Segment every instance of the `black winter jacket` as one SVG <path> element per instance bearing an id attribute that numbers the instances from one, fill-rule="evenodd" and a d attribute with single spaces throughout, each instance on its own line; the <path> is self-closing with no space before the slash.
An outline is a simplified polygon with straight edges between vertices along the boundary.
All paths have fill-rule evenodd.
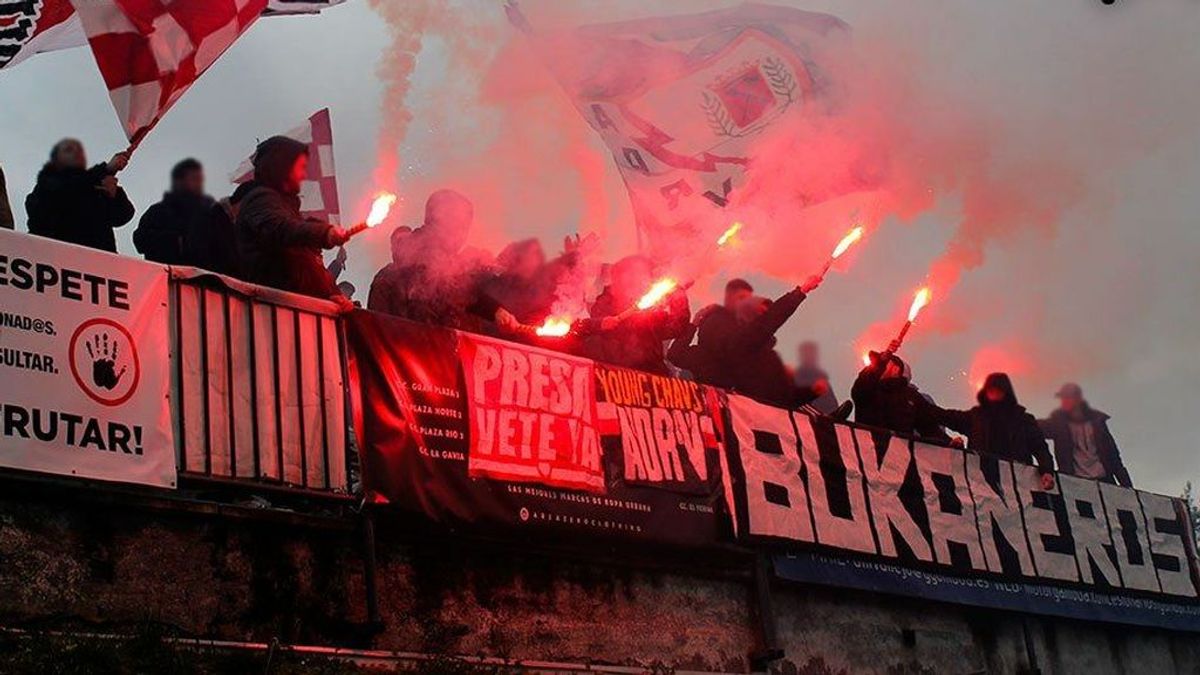
<path id="1" fill-rule="evenodd" d="M 665 309 L 660 307 L 638 312 L 610 331 L 599 331 L 599 323 L 604 318 L 621 314 L 627 307 L 619 307 L 611 290 L 606 288 L 589 309 L 590 318 L 576 323 L 584 337 L 582 348 L 585 356 L 601 362 L 662 375 L 670 374 L 666 364 L 664 342 L 679 337 L 688 329 L 690 314 L 686 296 L 682 293 L 676 292 L 664 301 Z"/>
<path id="2" fill-rule="evenodd" d="M 208 227 L 214 202 L 211 197 L 186 193 L 170 192 L 164 195 L 161 201 L 150 206 L 142 216 L 133 236 L 135 247 L 147 260 L 164 264 L 202 266 L 203 259 L 194 248 L 194 243 L 188 238 Z"/>
<path id="3" fill-rule="evenodd" d="M 947 443 L 950 439 L 936 419 L 936 407 L 926 399 L 907 377 L 882 379 L 882 375 L 890 355 L 885 353 L 873 356 L 872 363 L 861 371 L 852 387 L 851 396 L 854 403 L 857 422 L 906 435 L 913 435 L 938 442 Z"/>
<path id="4" fill-rule="evenodd" d="M 119 187 L 114 197 L 110 197 L 99 188 L 101 181 L 111 173 L 104 163 L 88 169 L 62 169 L 47 165 L 39 172 L 35 189 L 26 197 L 27 222 L 30 233 L 95 249 L 113 252 L 117 251 L 114 229 L 125 225 L 133 218 L 134 208 L 123 189 Z"/>
<path id="5" fill-rule="evenodd" d="M 795 312 L 807 296 L 797 288 L 785 294 L 773 302 L 767 310 L 749 323 L 739 323 L 728 339 L 724 372 L 732 379 L 733 390 L 765 403 L 790 408 L 795 407 L 811 398 L 801 401 L 799 391 L 775 348 L 775 333 Z"/>
<path id="6" fill-rule="evenodd" d="M 1108 475 L 1106 480 L 1125 487 L 1133 487 L 1128 471 L 1124 465 L 1116 442 L 1108 427 L 1109 415 L 1093 409 L 1084 402 L 1083 414 L 1085 420 L 1093 425 L 1098 456 Z M 1060 473 L 1076 475 L 1074 462 L 1074 440 L 1070 428 L 1071 416 L 1063 410 L 1056 410 L 1047 419 L 1037 421 L 1046 438 L 1054 442 L 1054 453 Z"/>
<path id="7" fill-rule="evenodd" d="M 1036 464 L 1041 474 L 1051 473 L 1055 467 L 1045 439 L 1036 419 L 1018 403 L 1009 378 L 1002 374 L 992 374 L 986 381 L 977 398 L 979 405 L 965 411 L 936 409 L 938 421 L 946 427 L 967 436 L 967 450 L 982 455 L 987 455 L 1025 464 Z M 985 399 L 984 391 L 991 386 L 997 386 L 1007 391 L 1007 401 L 993 404 Z"/>
<path id="8" fill-rule="evenodd" d="M 324 299 L 337 295 L 338 291 L 323 262 L 321 253 L 332 225 L 300 216 L 300 197 L 286 189 L 286 175 L 299 155 L 307 151 L 306 144 L 283 137 L 275 137 L 261 143 L 255 159 L 255 179 L 258 184 L 241 202 L 236 225 L 239 257 L 244 279 L 251 282 Z"/>

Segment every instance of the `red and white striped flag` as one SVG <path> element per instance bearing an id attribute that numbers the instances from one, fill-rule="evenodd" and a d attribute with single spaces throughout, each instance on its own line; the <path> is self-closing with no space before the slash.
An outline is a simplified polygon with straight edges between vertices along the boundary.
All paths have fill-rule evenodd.
<path id="1" fill-rule="evenodd" d="M 243 33 L 261 15 L 268 0 L 72 0 L 83 26 L 118 116 L 132 147 L 136 145 L 178 99 Z"/>
<path id="2" fill-rule="evenodd" d="M 337 225 L 341 223 L 336 175 L 333 154 L 333 144 L 330 114 L 327 108 L 314 113 L 306 123 L 281 134 L 309 145 L 308 177 L 301 184 L 301 212 L 303 216 Z M 254 178 L 253 154 L 243 161 L 231 176 L 231 182 L 236 184 L 246 182 Z"/>

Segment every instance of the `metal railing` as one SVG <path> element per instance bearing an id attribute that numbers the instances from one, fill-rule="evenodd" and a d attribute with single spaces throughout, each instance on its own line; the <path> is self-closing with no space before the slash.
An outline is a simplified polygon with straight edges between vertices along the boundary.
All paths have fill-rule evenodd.
<path id="1" fill-rule="evenodd" d="M 345 345 L 341 326 L 332 303 L 247 284 L 199 270 L 171 268 L 170 309 L 172 374 L 171 399 L 178 467 L 181 477 L 260 483 L 264 486 L 327 493 L 349 493 L 347 464 L 348 430 Z"/>

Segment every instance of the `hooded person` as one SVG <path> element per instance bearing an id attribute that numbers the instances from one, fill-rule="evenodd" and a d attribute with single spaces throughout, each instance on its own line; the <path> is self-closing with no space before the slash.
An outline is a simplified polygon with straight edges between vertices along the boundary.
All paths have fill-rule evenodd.
<path id="1" fill-rule="evenodd" d="M 661 375 L 670 375 L 663 342 L 679 338 L 689 326 L 690 311 L 685 293 L 677 289 L 652 308 L 635 311 L 637 302 L 652 285 L 653 264 L 645 256 L 633 255 L 622 259 L 611 267 L 611 280 L 589 309 L 590 318 L 579 323 L 583 339 L 582 350 L 584 355 L 597 361 Z"/>
<path id="2" fill-rule="evenodd" d="M 87 156 L 82 144 L 77 139 L 63 139 L 53 146 L 48 161 L 39 173 L 35 187 L 25 200 L 29 233 L 108 252 L 117 252 L 114 229 L 128 223 L 134 216 L 134 208 L 115 175 L 126 166 L 129 157 L 124 153 L 117 153 L 108 162 L 87 168 Z"/>
<path id="3" fill-rule="evenodd" d="M 321 250 L 334 248 L 349 240 L 346 231 L 335 225 L 303 217 L 300 213 L 300 186 L 308 174 L 308 144 L 283 136 L 274 136 L 260 143 L 254 157 L 254 186 L 241 202 L 236 221 L 239 256 L 244 278 L 250 282 L 337 302 L 348 307 L 349 303 L 338 290 L 323 263 Z"/>
<path id="4" fill-rule="evenodd" d="M 14 220 L 7 194 L 7 190 L 5 178 L 2 167 L 0 169 L 0 229 L 14 229 Z"/>
<path id="5" fill-rule="evenodd" d="M 937 408 L 912 384 L 912 372 L 910 366 L 894 353 L 899 346 L 894 342 L 886 352 L 870 352 L 868 365 L 862 369 L 852 387 L 851 393 L 857 422 L 901 434 L 947 443 L 951 440 L 936 419 Z"/>
<path id="6" fill-rule="evenodd" d="M 162 200 L 150 206 L 142 216 L 133 235 L 134 247 L 149 261 L 172 265 L 184 265 L 201 266 L 204 261 L 189 246 L 188 235 L 208 226 L 214 200 L 204 192 L 204 173 L 202 165 L 196 159 L 188 158 L 177 163 L 172 169 L 170 190 L 164 194 Z"/>
<path id="7" fill-rule="evenodd" d="M 1054 452 L 1060 472 L 1085 478 L 1089 478 L 1132 488 L 1130 475 L 1124 464 L 1117 444 L 1108 427 L 1109 415 L 1091 407 L 1083 395 L 1081 387 L 1074 383 L 1065 383 L 1055 395 L 1061 400 L 1060 407 L 1052 412 L 1047 419 L 1039 420 L 1039 425 L 1046 438 L 1054 443 Z"/>
<path id="8" fill-rule="evenodd" d="M 982 455 L 1027 464 L 1036 464 L 1042 479 L 1043 489 L 1053 489 L 1053 460 L 1037 420 L 1020 405 L 1009 377 L 1006 373 L 993 373 L 988 375 L 977 396 L 977 405 L 969 410 L 945 410 L 935 407 L 935 417 L 944 426 L 967 437 L 967 450 Z"/>

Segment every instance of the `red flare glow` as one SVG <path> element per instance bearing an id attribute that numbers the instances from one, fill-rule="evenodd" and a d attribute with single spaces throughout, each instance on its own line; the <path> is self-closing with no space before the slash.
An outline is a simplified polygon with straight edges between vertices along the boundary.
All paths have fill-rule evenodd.
<path id="1" fill-rule="evenodd" d="M 837 259 L 843 254 L 855 243 L 862 238 L 864 232 L 863 227 L 859 226 L 852 229 L 838 244 L 831 255 L 832 259 Z"/>
<path id="2" fill-rule="evenodd" d="M 665 297 L 678 287 L 678 283 L 675 279 L 669 278 L 663 278 L 652 285 L 650 289 L 637 303 L 637 309 L 642 310 L 649 309 L 658 303 Z"/>
<path id="3" fill-rule="evenodd" d="M 862 360 L 863 366 L 871 366 L 871 358 L 869 353 L 863 353 Z"/>
<path id="4" fill-rule="evenodd" d="M 920 312 L 929 302 L 931 298 L 931 290 L 927 287 L 923 287 L 916 293 L 908 314 L 908 321 L 915 321 Z"/>
<path id="5" fill-rule="evenodd" d="M 365 222 L 368 227 L 375 227 L 384 221 L 388 216 L 392 207 L 397 200 L 397 196 L 389 192 L 382 192 L 377 196 L 373 202 L 368 216 Z"/>
<path id="6" fill-rule="evenodd" d="M 546 337 L 562 337 L 567 335 L 570 331 L 572 323 L 570 319 L 565 317 L 555 317 L 553 316 L 546 319 L 544 323 L 535 329 L 536 335 Z"/>

